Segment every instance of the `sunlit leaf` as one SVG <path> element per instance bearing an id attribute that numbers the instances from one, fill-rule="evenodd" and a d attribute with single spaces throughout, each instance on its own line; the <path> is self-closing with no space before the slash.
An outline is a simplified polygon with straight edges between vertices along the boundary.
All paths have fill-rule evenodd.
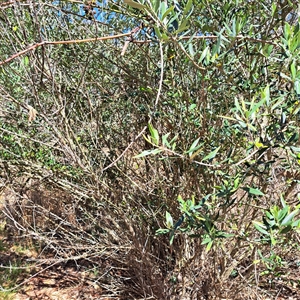
<path id="1" fill-rule="evenodd" d="M 165 234 L 170 232 L 170 229 L 163 229 L 159 228 L 161 229 L 156 230 L 156 234 Z"/>
<path id="2" fill-rule="evenodd" d="M 193 48 L 193 44 L 191 43 L 189 43 L 188 47 L 190 55 L 192 56 L 190 57 L 194 57 L 195 53 L 194 49 Z"/>
<path id="3" fill-rule="evenodd" d="M 163 151 L 159 149 L 154 149 L 152 150 L 146 150 L 139 154 L 133 157 L 135 158 L 139 158 L 150 155 L 154 155 L 159 153 Z"/>
<path id="4" fill-rule="evenodd" d="M 170 150 L 171 148 L 171 146 L 169 142 L 168 143 L 168 138 L 170 134 L 171 133 L 167 133 L 167 134 L 162 136 L 162 142 L 163 146 L 167 146 Z"/>
<path id="5" fill-rule="evenodd" d="M 204 59 L 208 54 L 210 50 L 209 51 L 210 47 L 208 46 L 207 46 L 202 53 L 200 58 L 199 61 L 200 62 L 202 62 Z"/>
<path id="6" fill-rule="evenodd" d="M 155 145 L 158 145 L 159 143 L 159 136 L 158 132 L 153 126 L 150 122 L 148 125 L 149 130 L 151 135 L 152 141 Z"/>
<path id="7" fill-rule="evenodd" d="M 264 225 L 262 223 L 255 221 L 253 221 L 253 224 L 258 231 L 265 235 L 269 235 L 268 236 L 270 235 L 268 231 L 264 230 L 266 229 Z"/>
<path id="8" fill-rule="evenodd" d="M 173 226 L 173 219 L 171 215 L 167 210 L 166 212 L 166 222 L 167 228 L 172 228 Z"/>
<path id="9" fill-rule="evenodd" d="M 166 10 L 162 13 L 162 21 L 164 21 L 167 16 L 174 11 L 174 6 L 172 6 Z M 162 4 L 164 3 L 166 2 L 162 2 Z"/>
<path id="10" fill-rule="evenodd" d="M 131 0 L 124 0 L 124 3 L 134 8 L 136 8 L 142 10 L 146 9 L 146 6 L 135 1 Z"/>
<path id="11" fill-rule="evenodd" d="M 185 16 L 191 13 L 190 11 L 192 7 L 193 3 L 193 0 L 188 0 L 188 1 L 185 7 L 184 6 L 183 16 Z"/>
<path id="12" fill-rule="evenodd" d="M 218 147 L 213 151 L 211 152 L 206 156 L 201 160 L 204 161 L 209 160 L 214 158 L 220 149 L 220 146 Z"/>
<path id="13" fill-rule="evenodd" d="M 190 154 L 191 155 L 193 151 L 197 150 L 199 148 L 196 147 L 200 139 L 201 138 L 197 138 L 193 143 L 190 148 L 186 153 L 186 154 Z"/>
<path id="14" fill-rule="evenodd" d="M 25 66 L 28 66 L 29 64 L 29 60 L 28 56 L 26 56 L 23 58 L 23 62 Z"/>
<path id="15" fill-rule="evenodd" d="M 254 188 L 243 187 L 243 190 L 247 191 L 248 193 L 253 195 L 260 196 L 264 196 L 264 193 L 259 190 L 260 189 Z"/>
<path id="16" fill-rule="evenodd" d="M 282 226 L 286 226 L 291 224 L 292 222 L 294 217 L 299 213 L 299 209 L 297 209 L 295 210 L 286 216 L 281 223 Z"/>
<path id="17" fill-rule="evenodd" d="M 283 209 L 279 211 L 278 218 L 279 221 L 282 221 L 286 216 L 289 210 L 289 206 L 286 205 Z"/>

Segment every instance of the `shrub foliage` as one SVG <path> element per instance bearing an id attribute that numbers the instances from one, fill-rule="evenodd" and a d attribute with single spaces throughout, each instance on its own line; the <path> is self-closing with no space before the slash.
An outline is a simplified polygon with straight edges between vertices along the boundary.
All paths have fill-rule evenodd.
<path id="1" fill-rule="evenodd" d="M 294 1 L 201 1 L 190 0 L 177 2 L 152 0 L 124 1 L 20 1 L 0 3 L 1 42 L 0 50 L 0 158 L 3 193 L 6 197 L 5 214 L 12 231 L 38 242 L 44 251 L 54 252 L 58 260 L 89 261 L 89 267 L 97 268 L 99 276 L 96 282 L 110 295 L 118 295 L 127 299 L 211 299 L 216 298 L 255 299 L 269 293 L 278 295 L 284 286 L 296 293 L 300 285 L 290 275 L 295 268 L 299 268 L 299 210 L 300 150 L 299 141 L 300 77 L 299 63 L 300 39 L 298 4 Z"/>

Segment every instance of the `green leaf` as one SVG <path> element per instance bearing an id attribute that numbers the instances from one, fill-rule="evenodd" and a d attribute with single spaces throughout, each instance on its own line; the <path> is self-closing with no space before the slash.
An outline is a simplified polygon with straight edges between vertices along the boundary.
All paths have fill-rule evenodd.
<path id="1" fill-rule="evenodd" d="M 141 10 L 145 10 L 146 8 L 146 6 L 137 2 L 130 0 L 124 0 L 124 3 L 134 8 L 140 9 Z"/>
<path id="2" fill-rule="evenodd" d="M 154 29 L 155 33 L 159 40 L 163 39 L 162 38 L 162 35 L 158 27 L 156 26 L 154 26 Z"/>
<path id="3" fill-rule="evenodd" d="M 190 154 L 191 155 L 193 151 L 197 150 L 199 147 L 197 147 L 198 141 L 199 143 L 200 138 L 199 138 L 195 140 L 188 151 L 187 150 L 186 154 Z"/>
<path id="4" fill-rule="evenodd" d="M 151 0 L 152 7 L 155 13 L 158 14 L 160 7 L 161 1 L 159 0 Z"/>
<path id="5" fill-rule="evenodd" d="M 167 146 L 170 150 L 171 148 L 171 146 L 167 139 L 170 134 L 171 133 L 167 133 L 167 134 L 162 136 L 162 142 L 163 146 Z"/>
<path id="6" fill-rule="evenodd" d="M 272 10 L 272 17 L 274 17 L 275 13 L 277 8 L 276 3 L 273 2 L 271 6 Z"/>
<path id="7" fill-rule="evenodd" d="M 271 241 L 272 246 L 273 246 L 277 244 L 277 241 L 274 236 L 270 235 Z"/>
<path id="8" fill-rule="evenodd" d="M 210 46 L 207 46 L 202 53 L 200 59 L 199 58 L 199 63 L 203 61 L 203 60 L 207 55 L 209 52 Z"/>
<path id="9" fill-rule="evenodd" d="M 173 231 L 171 231 L 169 242 L 170 242 L 170 245 L 172 245 L 174 240 L 175 234 L 175 232 Z"/>
<path id="10" fill-rule="evenodd" d="M 218 232 L 216 236 L 219 238 L 228 238 L 236 236 L 234 234 L 230 234 L 223 232 Z"/>
<path id="11" fill-rule="evenodd" d="M 155 149 L 151 150 L 146 150 L 139 154 L 133 157 L 134 158 L 138 158 L 150 155 L 154 155 L 159 153 L 163 151 L 164 150 L 158 149 Z"/>
<path id="12" fill-rule="evenodd" d="M 218 152 L 220 148 L 220 145 L 219 147 L 215 149 L 215 150 L 211 152 L 206 156 L 202 159 L 202 161 L 209 160 L 214 158 Z"/>
<path id="13" fill-rule="evenodd" d="M 211 241 L 211 237 L 210 236 L 206 236 L 205 239 L 202 240 L 201 244 L 203 245 L 209 243 Z"/>
<path id="14" fill-rule="evenodd" d="M 178 198 L 177 199 L 180 204 L 183 205 L 185 204 L 185 202 L 180 194 L 179 196 L 178 194 Z"/>
<path id="15" fill-rule="evenodd" d="M 261 95 L 261 98 L 265 101 L 268 106 L 270 102 L 270 88 L 268 84 L 263 91 Z"/>
<path id="16" fill-rule="evenodd" d="M 246 191 L 250 194 L 260 196 L 264 196 L 264 192 L 263 194 L 259 189 L 255 188 L 253 188 L 243 187 L 242 189 Z"/>
<path id="17" fill-rule="evenodd" d="M 297 209 L 295 210 L 285 217 L 283 221 L 281 223 L 282 226 L 286 226 L 291 224 L 295 215 L 297 215 L 299 211 L 299 209 Z"/>
<path id="18" fill-rule="evenodd" d="M 249 191 L 250 194 L 261 196 L 264 196 L 264 193 L 259 190 L 260 189 L 254 188 L 250 188 Z"/>
<path id="19" fill-rule="evenodd" d="M 291 150 L 297 153 L 300 153 L 300 148 L 298 147 L 290 146 Z"/>
<path id="20" fill-rule="evenodd" d="M 291 64 L 290 68 L 291 68 L 292 81 L 293 80 L 297 79 L 296 78 L 296 74 L 297 76 L 296 72 L 297 74 L 295 62 L 294 60 Z"/>
<path id="21" fill-rule="evenodd" d="M 185 16 L 191 13 L 191 11 L 190 11 L 192 7 L 193 3 L 193 0 L 188 0 L 188 1 L 185 7 L 184 6 L 183 16 Z"/>
<path id="22" fill-rule="evenodd" d="M 253 224 L 256 229 L 263 234 L 268 236 L 270 235 L 269 232 L 268 233 L 265 229 L 267 228 L 260 222 L 256 221 L 252 221 Z"/>
<path id="23" fill-rule="evenodd" d="M 210 241 L 207 245 L 206 250 L 208 253 L 211 249 L 213 244 L 213 241 Z"/>
<path id="24" fill-rule="evenodd" d="M 267 210 L 265 213 L 266 215 L 269 219 L 274 218 L 273 215 L 273 210 L 271 215 L 270 211 L 269 213 Z M 276 219 L 276 216 L 275 217 Z"/>
<path id="25" fill-rule="evenodd" d="M 224 25 L 227 30 L 229 36 L 232 36 L 233 34 L 233 33 L 230 28 L 225 22 Z"/>
<path id="26" fill-rule="evenodd" d="M 194 49 L 193 48 L 193 44 L 191 43 L 189 43 L 188 47 L 190 55 L 192 56 L 190 57 L 194 57 L 195 53 Z"/>
<path id="27" fill-rule="evenodd" d="M 232 32 L 233 36 L 236 36 L 236 18 L 234 17 L 232 21 Z"/>
<path id="28" fill-rule="evenodd" d="M 167 37 L 167 34 L 163 32 L 161 36 L 161 39 L 164 41 L 168 41 L 170 39 L 168 35 Z"/>
<path id="29" fill-rule="evenodd" d="M 159 136 L 158 132 L 153 126 L 150 122 L 148 125 L 148 126 L 151 136 L 153 144 L 158 145 L 159 143 Z"/>
<path id="30" fill-rule="evenodd" d="M 296 34 L 292 39 L 290 42 L 290 47 L 289 47 L 291 52 L 293 52 L 298 48 L 299 44 L 299 34 Z"/>
<path id="31" fill-rule="evenodd" d="M 284 36 L 286 40 L 289 40 L 290 39 L 291 31 L 291 25 L 290 27 L 289 23 L 285 22 L 284 29 Z"/>
<path id="32" fill-rule="evenodd" d="M 178 30 L 175 32 L 179 33 L 189 28 L 187 25 L 187 24 L 189 20 L 187 19 L 182 19 L 182 21 L 180 22 Z M 170 19 L 170 23 L 171 23 L 175 20 L 179 18 L 177 17 L 178 18 L 174 17 L 171 21 Z"/>
<path id="33" fill-rule="evenodd" d="M 156 234 L 165 234 L 170 232 L 170 229 L 163 229 L 159 228 L 161 229 L 156 230 Z"/>
<path id="34" fill-rule="evenodd" d="M 279 211 L 278 218 L 279 221 L 282 221 L 286 216 L 288 212 L 289 208 L 290 207 L 286 205 L 283 209 Z"/>
<path id="35" fill-rule="evenodd" d="M 300 219 L 297 220 L 292 223 L 292 227 L 300 228 Z"/>
<path id="36" fill-rule="evenodd" d="M 190 105 L 189 110 L 191 111 L 193 110 L 198 106 L 194 103 Z"/>
<path id="37" fill-rule="evenodd" d="M 280 230 L 280 233 L 284 234 L 290 232 L 292 230 L 292 226 L 290 225 L 287 226 Z"/>
<path id="38" fill-rule="evenodd" d="M 285 208 L 287 205 L 284 199 L 282 193 L 280 196 L 280 200 L 283 208 Z M 299 149 L 300 151 L 300 148 Z"/>
<path id="39" fill-rule="evenodd" d="M 272 208 L 271 206 L 271 210 L 270 208 L 271 213 L 267 211 L 266 212 L 267 217 L 270 219 L 272 218 L 277 220 L 279 219 L 280 211 L 281 211 L 278 206 L 274 205 Z"/>
<path id="40" fill-rule="evenodd" d="M 240 113 L 243 114 L 244 112 L 241 107 L 239 101 L 239 100 L 236 96 L 235 99 L 235 106 Z"/>
<path id="41" fill-rule="evenodd" d="M 174 6 L 172 6 L 166 10 L 164 11 L 166 12 L 162 13 L 163 15 L 161 20 L 164 21 L 164 20 L 170 13 L 174 11 Z M 162 2 L 162 4 L 164 3 L 166 2 Z"/>
<path id="42" fill-rule="evenodd" d="M 299 98 L 300 95 L 300 84 L 299 80 L 296 80 L 294 84 L 294 88 L 296 93 Z"/>
<path id="43" fill-rule="evenodd" d="M 173 229 L 174 222 L 173 224 L 173 219 L 171 215 L 167 210 L 166 213 L 166 222 L 167 228 L 171 229 L 172 227 Z"/>
<path id="44" fill-rule="evenodd" d="M 216 58 L 217 58 L 219 53 L 220 53 L 221 37 L 221 33 L 217 33 L 217 43 L 214 49 L 213 48 L 213 52 L 212 55 Z"/>
<path id="45" fill-rule="evenodd" d="M 206 236 L 206 238 L 200 243 L 203 245 L 207 244 L 206 249 L 207 252 L 210 251 L 211 247 L 212 249 L 213 242 L 212 238 L 210 236 Z"/>
<path id="46" fill-rule="evenodd" d="M 23 58 L 23 62 L 25 66 L 28 66 L 29 62 L 29 60 L 28 56 L 26 56 Z"/>
<path id="47" fill-rule="evenodd" d="M 162 22 L 164 19 L 167 15 L 166 13 L 167 9 L 167 3 L 164 1 L 163 0 L 160 4 L 159 11 L 160 11 L 159 15 L 162 16 L 161 19 Z"/>

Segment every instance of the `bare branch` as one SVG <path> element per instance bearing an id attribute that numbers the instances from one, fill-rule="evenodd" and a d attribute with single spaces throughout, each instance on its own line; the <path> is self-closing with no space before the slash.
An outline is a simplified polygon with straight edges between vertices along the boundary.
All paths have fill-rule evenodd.
<path id="1" fill-rule="evenodd" d="M 39 47 L 46 45 L 52 45 L 71 44 L 75 44 L 100 41 L 106 40 L 110 40 L 123 37 L 130 36 L 131 32 L 128 33 L 115 35 L 110 36 L 102 37 L 91 38 L 78 40 L 60 41 L 52 41 L 54 42 L 49 41 L 45 41 L 29 46 L 28 48 L 21 51 L 13 55 L 5 60 L 0 62 L 0 66 L 5 64 L 13 60 L 18 57 L 23 55 Z"/>

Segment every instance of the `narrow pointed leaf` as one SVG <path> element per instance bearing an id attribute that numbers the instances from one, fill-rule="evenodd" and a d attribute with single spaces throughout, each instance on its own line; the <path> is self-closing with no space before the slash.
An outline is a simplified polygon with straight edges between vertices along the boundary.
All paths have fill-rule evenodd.
<path id="1" fill-rule="evenodd" d="M 220 148 L 220 145 L 219 147 L 215 149 L 215 150 L 211 152 L 206 156 L 204 157 L 202 161 L 209 160 L 214 158 L 218 152 Z"/>
<path id="2" fill-rule="evenodd" d="M 283 226 L 289 225 L 292 221 L 296 214 L 297 215 L 299 211 L 299 209 L 297 209 L 295 210 L 285 217 L 281 224 Z"/>
<path id="3" fill-rule="evenodd" d="M 146 6 L 134 1 L 130 0 L 124 0 L 124 3 L 134 8 L 141 9 L 139 10 L 143 10 L 147 7 Z"/>
<path id="4" fill-rule="evenodd" d="M 253 221 L 253 224 L 258 231 L 265 235 L 269 235 L 268 236 L 270 235 L 269 232 L 268 232 L 263 228 L 264 226 L 263 224 L 256 221 Z"/>
<path id="5" fill-rule="evenodd" d="M 133 157 L 134 158 L 139 158 L 150 155 L 154 155 L 159 153 L 163 151 L 159 149 L 154 149 L 152 150 L 146 150 L 139 154 Z"/>
<path id="6" fill-rule="evenodd" d="M 173 226 L 173 219 L 171 215 L 167 210 L 166 212 L 166 224 L 168 228 L 172 228 Z"/>

